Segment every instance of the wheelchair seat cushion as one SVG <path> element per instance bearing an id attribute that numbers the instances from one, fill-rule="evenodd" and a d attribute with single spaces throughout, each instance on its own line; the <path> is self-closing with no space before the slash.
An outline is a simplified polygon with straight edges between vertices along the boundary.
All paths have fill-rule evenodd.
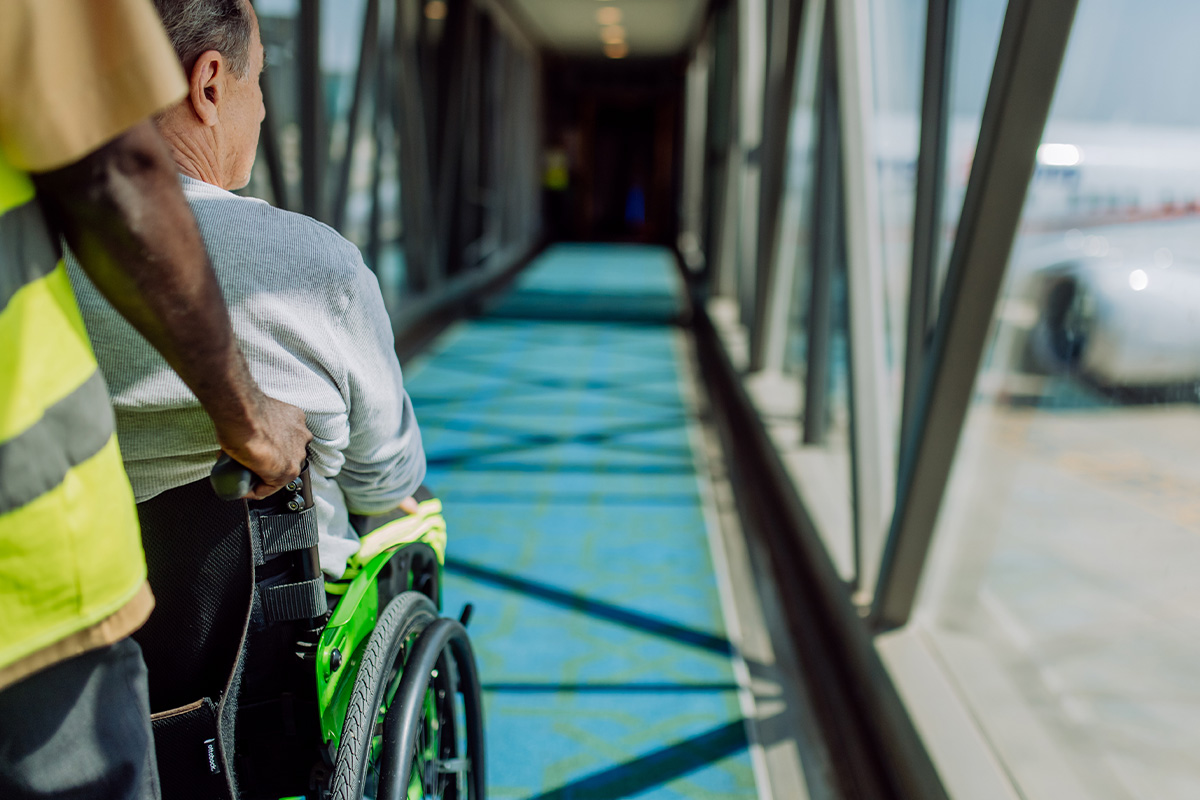
<path id="1" fill-rule="evenodd" d="M 351 518 L 361 537 L 358 551 L 347 561 L 347 575 L 351 577 L 382 552 L 407 544 L 422 542 L 431 546 L 437 555 L 439 564 L 444 563 L 447 536 L 445 519 L 442 515 L 442 505 L 440 500 L 433 498 L 420 502 L 416 514 L 389 516 L 384 522 L 382 518 L 355 516 Z"/>

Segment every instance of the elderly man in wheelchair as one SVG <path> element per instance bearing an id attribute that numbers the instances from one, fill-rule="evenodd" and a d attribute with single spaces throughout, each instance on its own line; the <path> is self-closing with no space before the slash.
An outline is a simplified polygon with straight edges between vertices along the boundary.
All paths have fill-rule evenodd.
<path id="1" fill-rule="evenodd" d="M 474 659 L 461 621 L 438 617 L 446 532 L 439 501 L 420 488 L 426 466 L 420 436 L 393 347 L 391 328 L 376 280 L 353 245 L 312 219 L 230 193 L 248 181 L 264 113 L 259 78 L 264 59 L 256 15 L 247 0 L 154 0 L 188 78 L 189 95 L 158 117 L 226 300 L 241 350 L 263 391 L 303 409 L 312 435 L 307 470 L 285 490 L 265 499 L 251 500 L 253 477 L 228 460 L 216 466 L 220 443 L 200 405 L 160 356 L 111 308 L 69 258 L 72 281 L 113 400 L 120 444 L 137 499 L 156 610 L 138 636 L 149 670 L 155 741 L 164 798 L 484 798 L 482 718 Z"/>

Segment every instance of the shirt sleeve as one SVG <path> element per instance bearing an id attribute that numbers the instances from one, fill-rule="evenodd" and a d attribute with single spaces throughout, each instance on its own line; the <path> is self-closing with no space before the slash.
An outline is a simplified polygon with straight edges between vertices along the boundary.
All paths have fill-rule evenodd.
<path id="1" fill-rule="evenodd" d="M 349 401 L 349 443 L 344 454 L 345 462 L 337 479 L 352 513 L 376 514 L 391 510 L 418 488 L 425 477 L 426 463 L 420 432 L 410 399 L 403 385 L 402 372 L 395 353 L 391 324 L 375 277 L 358 257 L 356 271 L 350 286 L 347 307 L 335 335 L 340 338 L 339 347 L 346 357 L 346 378 Z"/>
<path id="2" fill-rule="evenodd" d="M 50 171 L 78 160 L 139 122 L 179 100 L 187 90 L 182 70 L 150 0 L 1 0 L 0 5 L 0 147 L 13 165 L 30 172 Z"/>

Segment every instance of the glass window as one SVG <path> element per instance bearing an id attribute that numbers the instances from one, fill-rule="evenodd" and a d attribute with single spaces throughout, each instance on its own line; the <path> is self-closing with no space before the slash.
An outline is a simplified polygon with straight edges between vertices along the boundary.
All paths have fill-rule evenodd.
<path id="1" fill-rule="evenodd" d="M 782 225 L 790 234 L 793 213 L 796 219 L 791 247 L 782 247 L 780 258 L 792 260 L 797 276 L 797 294 L 789 315 L 787 344 L 785 352 L 785 370 L 802 376 L 806 359 L 810 297 L 809 273 L 812 261 L 813 183 L 815 170 L 816 118 L 814 104 L 810 98 L 806 103 L 803 99 L 795 105 L 791 119 L 785 182 Z"/>
<path id="2" fill-rule="evenodd" d="M 283 174 L 283 185 L 292 204 L 299 203 L 301 170 L 300 159 L 300 137 L 298 95 L 298 63 L 296 59 L 296 43 L 298 38 L 299 0 L 257 0 L 255 6 L 266 56 L 266 71 L 264 75 L 264 84 Z M 266 143 L 260 140 L 260 153 L 250 189 L 256 196 L 268 196 L 269 189 L 266 180 L 266 161 L 261 150 Z M 280 198 L 271 198 L 279 205 Z"/>
<path id="3" fill-rule="evenodd" d="M 1034 800 L 1200 797 L 1200 505 L 1200 333 L 1200 111 L 1193 78 L 1200 63 L 1193 33 L 1200 28 L 1200 6 L 1181 0 L 1081 0 L 1006 283 L 996 310 L 992 343 L 980 373 L 925 581 L 918 618 L 1022 797 Z"/>
<path id="4" fill-rule="evenodd" d="M 363 186 L 369 181 L 369 193 L 356 189 L 357 183 L 352 182 L 349 205 L 353 209 L 358 197 L 364 197 L 366 229 L 364 233 L 367 262 L 378 276 L 385 300 L 393 313 L 401 298 L 409 294 L 407 262 L 405 258 L 401 187 L 399 116 L 396 106 L 396 59 L 392 56 L 395 4 L 383 1 L 380 10 L 380 57 L 376 63 L 370 105 L 363 127 L 372 138 L 370 146 L 358 145 L 352 173 Z"/>
<path id="5" fill-rule="evenodd" d="M 791 125 L 781 225 L 786 239 L 795 248 L 781 247 L 780 258 L 794 261 L 795 299 L 788 320 L 785 372 L 796 377 L 797 410 L 802 422 L 800 433 L 783 444 L 781 454 L 840 574 L 849 582 L 857 577 L 853 519 L 850 438 L 851 431 L 849 329 L 846 259 L 842 230 L 840 170 L 837 137 L 837 91 L 834 73 L 831 24 L 819 14 L 809 14 L 805 22 L 825 29 L 802 32 L 804 42 L 821 43 L 821 57 L 806 65 L 802 52 Z"/>
<path id="6" fill-rule="evenodd" d="M 889 387 L 898 403 L 903 378 L 909 280 L 911 267 L 916 165 L 919 143 L 924 52 L 925 0 L 870 0 L 871 55 L 875 100 L 875 115 L 873 128 L 881 212 L 887 345 L 887 361 L 890 371 Z M 900 418 L 898 413 L 895 420 L 898 428 Z"/>
<path id="7" fill-rule="evenodd" d="M 955 0 L 950 66 L 949 125 L 942 214 L 943 218 L 937 264 L 938 288 L 944 275 L 956 231 L 977 142 L 980 124 L 1008 0 Z M 934 291 L 934 297 L 940 296 L 940 291 Z"/>
<path id="8" fill-rule="evenodd" d="M 335 201 L 343 160 L 352 147 L 360 148 L 359 154 L 352 152 L 352 156 L 361 156 L 361 149 L 369 147 L 370 130 L 369 125 L 364 126 L 361 113 L 354 143 L 348 141 L 351 110 L 357 75 L 360 63 L 366 0 L 338 0 L 338 2 L 324 2 L 321 7 L 321 75 L 324 109 L 329 150 L 327 175 L 324 188 L 332 219 L 332 206 Z M 362 195 L 365 191 L 365 183 L 360 180 L 356 189 Z"/>

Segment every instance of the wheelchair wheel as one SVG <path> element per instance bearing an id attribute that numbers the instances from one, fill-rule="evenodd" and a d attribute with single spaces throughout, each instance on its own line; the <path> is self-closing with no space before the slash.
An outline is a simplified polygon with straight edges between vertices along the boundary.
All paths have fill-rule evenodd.
<path id="1" fill-rule="evenodd" d="M 358 800 L 388 796 L 410 800 L 484 800 L 483 785 L 482 715 L 473 656 L 461 626 L 452 620 L 438 619 L 433 603 L 419 592 L 404 592 L 390 602 L 367 643 L 352 694 L 335 763 L 328 797 L 332 800 Z M 448 624 L 462 633 L 457 638 L 438 635 Z M 398 726 L 402 730 L 400 747 L 388 746 Z M 460 692 L 463 715 L 458 714 Z"/>
<path id="2" fill-rule="evenodd" d="M 379 797 L 412 800 L 484 800 L 486 791 L 482 709 L 479 684 L 473 652 L 464 627 L 456 620 L 439 618 L 420 634 L 413 646 L 383 727 L 383 752 L 380 760 Z M 463 714 L 460 719 L 455 712 L 460 696 Z"/>
<path id="3" fill-rule="evenodd" d="M 331 800 L 358 800 L 377 797 L 383 718 L 397 688 L 404 664 L 416 636 L 437 619 L 437 611 L 430 599 L 417 592 L 404 592 L 394 598 L 380 616 L 367 644 L 351 696 L 335 761 L 329 796 Z"/>

